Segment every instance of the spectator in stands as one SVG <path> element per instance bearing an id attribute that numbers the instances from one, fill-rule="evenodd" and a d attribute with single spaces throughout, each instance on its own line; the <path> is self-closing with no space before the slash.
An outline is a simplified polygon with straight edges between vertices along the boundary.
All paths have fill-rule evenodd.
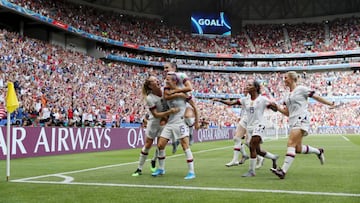
<path id="1" fill-rule="evenodd" d="M 0 101 L 0 120 L 6 120 L 7 118 L 7 112 L 5 108 L 4 101 Z"/>
<path id="2" fill-rule="evenodd" d="M 40 123 L 40 126 L 46 126 L 44 127 L 50 126 L 52 121 L 51 120 L 51 111 L 48 107 L 46 103 L 44 103 L 44 104 L 40 110 L 40 112 L 39 117 L 38 117 L 36 122 L 38 126 Z"/>

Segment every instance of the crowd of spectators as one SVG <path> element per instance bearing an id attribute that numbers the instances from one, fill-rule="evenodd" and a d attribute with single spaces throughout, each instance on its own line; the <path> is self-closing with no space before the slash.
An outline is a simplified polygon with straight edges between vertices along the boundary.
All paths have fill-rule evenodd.
<path id="1" fill-rule="evenodd" d="M 241 33 L 235 33 L 230 37 L 194 37 L 189 30 L 180 29 L 179 27 L 168 25 L 158 19 L 149 19 L 141 17 L 130 16 L 110 11 L 101 10 L 88 6 L 70 3 L 65 0 L 52 1 L 38 0 L 11 0 L 9 1 L 41 14 L 95 35 L 104 37 L 128 43 L 152 47 L 174 50 L 212 53 L 233 54 L 240 53 L 244 55 L 251 54 L 267 54 L 316 52 L 327 51 L 333 51 L 355 49 L 359 47 L 360 27 L 360 17 L 354 17 L 317 23 L 286 24 L 280 25 L 275 24 L 259 25 L 248 24 L 244 26 Z M 311 43 L 310 47 L 303 45 Z"/>
<path id="2" fill-rule="evenodd" d="M 141 86 L 146 77 L 150 75 L 156 75 L 163 81 L 162 69 L 119 63 L 106 63 L 83 54 L 41 41 L 27 38 L 5 30 L 0 30 L 0 102 L 5 102 L 6 86 L 6 81 L 13 81 L 20 103 L 20 107 L 15 115 L 21 125 L 44 126 L 54 125 L 61 126 L 119 126 L 123 123 L 140 123 L 147 110 L 141 96 Z M 269 88 L 275 98 L 283 98 L 286 91 L 281 81 L 282 73 L 238 73 L 185 71 L 193 81 L 195 93 L 212 93 L 241 94 L 249 78 L 256 78 Z M 303 84 L 314 89 L 323 96 L 359 96 L 360 76 L 358 71 L 343 70 L 345 71 L 319 72 L 305 72 L 301 74 Z M 351 125 L 360 126 L 360 116 L 356 113 L 360 105 L 359 100 L 354 100 L 334 109 L 323 109 L 327 107 L 312 104 L 311 109 L 315 126 L 334 125 L 342 126 Z M 239 115 L 232 108 L 209 101 L 200 99 L 198 103 L 201 117 L 210 125 L 225 126 L 231 126 L 235 125 Z M 279 123 L 286 123 L 286 118 L 278 115 Z"/>

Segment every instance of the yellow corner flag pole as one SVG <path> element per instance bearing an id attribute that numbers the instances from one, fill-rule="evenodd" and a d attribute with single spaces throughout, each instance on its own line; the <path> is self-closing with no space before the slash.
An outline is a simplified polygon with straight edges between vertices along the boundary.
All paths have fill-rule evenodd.
<path id="1" fill-rule="evenodd" d="M 10 131 L 11 119 L 10 115 L 19 107 L 19 103 L 17 98 L 15 90 L 14 85 L 12 82 L 8 82 L 7 85 L 8 89 L 6 97 L 7 118 L 7 150 L 6 169 L 7 181 L 9 181 L 10 175 Z"/>

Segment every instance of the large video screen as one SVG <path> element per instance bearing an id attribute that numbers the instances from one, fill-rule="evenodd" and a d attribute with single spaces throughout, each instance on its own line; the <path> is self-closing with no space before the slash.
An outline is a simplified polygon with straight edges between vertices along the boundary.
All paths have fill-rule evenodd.
<path id="1" fill-rule="evenodd" d="M 195 12 L 197 13 L 192 13 L 191 20 L 192 33 L 195 34 L 204 35 L 208 34 L 213 35 L 222 35 L 226 36 L 231 35 L 231 25 L 230 21 L 228 17 L 224 12 L 214 13 L 205 13 Z"/>

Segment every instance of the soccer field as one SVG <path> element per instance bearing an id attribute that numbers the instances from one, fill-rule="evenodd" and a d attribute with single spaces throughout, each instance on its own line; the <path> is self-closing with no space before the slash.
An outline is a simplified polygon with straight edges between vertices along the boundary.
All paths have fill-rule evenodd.
<path id="1" fill-rule="evenodd" d="M 325 164 L 321 165 L 316 155 L 297 155 L 295 160 L 285 179 L 281 180 L 270 172 L 271 161 L 266 160 L 264 166 L 258 170 L 256 176 L 245 178 L 240 176 L 248 170 L 248 160 L 244 165 L 228 168 L 224 166 L 232 157 L 233 140 L 200 143 L 196 143 L 191 147 L 194 153 L 195 167 L 197 177 L 193 180 L 184 180 L 187 170 L 185 158 L 181 150 L 173 156 L 170 151 L 172 147 L 168 145 L 166 163 L 166 174 L 161 177 L 151 177 L 148 160 L 145 164 L 142 175 L 138 177 L 131 177 L 137 166 L 140 149 L 124 150 L 31 158 L 17 159 L 11 160 L 11 171 L 10 182 L 6 182 L 6 164 L 4 160 L 0 161 L 0 168 L 2 180 L 0 184 L 0 202 L 144 202 L 269 202 L 327 202 L 360 202 L 360 135 L 322 135 L 320 136 L 309 136 L 303 139 L 304 143 L 317 147 L 324 147 L 326 160 Z M 286 148 L 286 139 L 281 139 L 264 142 L 263 148 L 280 155 L 279 165 L 282 165 Z M 154 147 L 149 154 L 152 155 Z"/>

